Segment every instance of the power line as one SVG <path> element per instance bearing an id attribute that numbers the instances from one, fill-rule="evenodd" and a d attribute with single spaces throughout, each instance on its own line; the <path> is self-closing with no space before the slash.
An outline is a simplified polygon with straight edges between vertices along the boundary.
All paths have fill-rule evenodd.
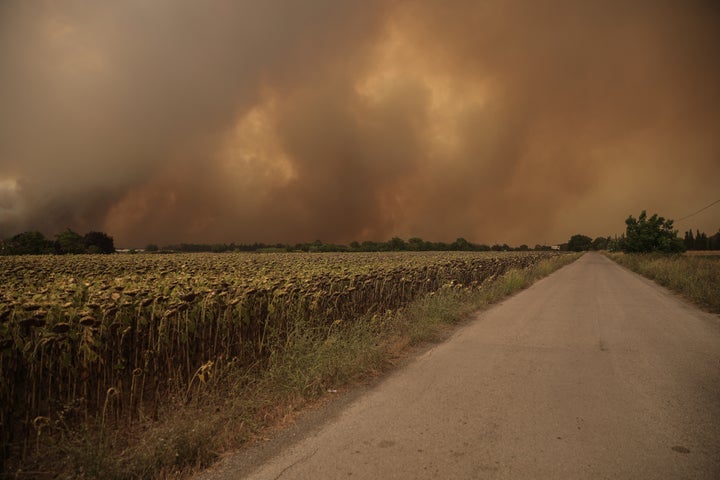
<path id="1" fill-rule="evenodd" d="M 675 221 L 678 222 L 684 220 L 698 214 L 699 213 L 709 208 L 718 203 L 720 203 L 720 199 L 717 200 L 695 212 L 678 219 Z"/>

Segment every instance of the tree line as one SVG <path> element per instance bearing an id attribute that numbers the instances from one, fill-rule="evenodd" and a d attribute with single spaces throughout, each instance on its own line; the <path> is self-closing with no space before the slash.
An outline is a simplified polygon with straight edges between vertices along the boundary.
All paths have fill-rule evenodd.
<path id="1" fill-rule="evenodd" d="M 709 236 L 705 233 L 697 230 L 694 236 L 692 230 L 685 231 L 685 236 L 683 242 L 687 250 L 720 250 L 720 229 L 716 234 Z"/>
<path id="2" fill-rule="evenodd" d="M 92 231 L 82 235 L 68 228 L 64 231 L 55 235 L 53 239 L 48 239 L 40 231 L 29 231 L 18 234 L 8 239 L 0 241 L 0 255 L 27 255 L 50 254 L 109 254 L 115 252 L 114 239 L 104 232 Z"/>
<path id="3" fill-rule="evenodd" d="M 513 251 L 552 250 L 551 246 L 537 245 L 533 248 L 523 244 L 518 247 L 512 247 L 505 243 L 489 245 L 472 243 L 461 237 L 450 243 L 426 241 L 418 237 L 413 237 L 406 241 L 398 237 L 394 237 L 388 241 L 354 241 L 346 245 L 342 244 L 326 243 L 319 240 L 307 243 L 287 244 L 280 243 L 270 244 L 257 242 L 249 244 L 225 243 L 206 244 L 202 243 L 183 243 L 160 246 L 156 244 L 148 244 L 143 250 L 152 253 L 167 253 L 178 252 L 185 253 L 208 252 L 220 253 L 227 252 L 374 252 L 393 251 Z M 113 238 L 105 233 L 94 231 L 82 235 L 69 229 L 55 235 L 53 239 L 48 239 L 40 231 L 28 231 L 0 241 L 0 255 L 14 255 L 112 253 L 116 251 Z"/>
<path id="4" fill-rule="evenodd" d="M 598 237 L 594 240 L 582 234 L 573 235 L 567 244 L 567 250 L 577 251 L 598 250 L 622 251 L 628 253 L 648 253 L 655 252 L 671 254 L 676 253 L 681 253 L 687 250 L 720 250 L 720 230 L 714 235 L 710 237 L 698 231 L 694 237 L 692 230 L 685 232 L 685 238 L 681 239 L 678 235 L 678 231 L 674 229 L 673 220 L 655 214 L 648 216 L 645 210 L 636 218 L 631 215 L 625 220 L 626 226 L 626 232 L 616 239 Z"/>
<path id="5" fill-rule="evenodd" d="M 633 253 L 659 252 L 664 253 L 679 253 L 689 250 L 720 250 L 720 230 L 715 235 L 709 236 L 696 230 L 695 236 L 691 230 L 686 231 L 684 239 L 679 238 L 673 227 L 673 222 L 655 214 L 650 216 L 643 210 L 637 219 L 630 215 L 626 220 L 626 232 L 618 238 L 602 237 L 593 238 L 580 234 L 573 235 L 567 242 L 558 246 L 536 245 L 532 248 L 527 245 L 512 247 L 507 244 L 496 244 L 490 245 L 473 243 L 461 237 L 452 242 L 434 242 L 415 237 L 405 240 L 396 236 L 387 241 L 354 241 L 346 245 L 327 243 L 318 240 L 308 243 L 286 244 L 281 243 L 273 244 L 258 243 L 246 244 L 227 243 L 217 244 L 183 243 L 160 247 L 155 244 L 148 244 L 144 250 L 153 253 L 192 252 L 356 252 L 413 251 L 542 251 L 555 249 L 573 251 L 606 250 Z M 21 233 L 0 242 L 0 255 L 114 253 L 115 249 L 113 238 L 104 232 L 92 231 L 82 235 L 69 228 L 48 240 L 40 231 L 30 231 Z"/>
<path id="6" fill-rule="evenodd" d="M 537 245 L 533 248 L 526 245 L 512 247 L 507 244 L 496 244 L 490 245 L 473 243 L 463 238 L 459 238 L 452 242 L 434 242 L 415 237 L 405 240 L 398 237 L 394 237 L 387 241 L 354 241 L 346 245 L 342 244 L 326 243 L 319 240 L 312 242 L 289 244 L 278 243 L 274 244 L 259 243 L 245 244 L 208 244 L 184 243 L 165 246 L 161 247 L 155 244 L 150 244 L 145 247 L 145 251 L 150 252 L 238 252 L 373 252 L 396 251 L 514 251 L 551 250 L 551 246 Z"/>

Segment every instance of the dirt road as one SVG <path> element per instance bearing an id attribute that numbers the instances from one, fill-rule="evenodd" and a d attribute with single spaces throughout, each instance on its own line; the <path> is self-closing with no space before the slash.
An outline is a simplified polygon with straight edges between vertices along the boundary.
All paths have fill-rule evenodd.
<path id="1" fill-rule="evenodd" d="M 693 308 L 655 285 L 625 270 L 598 254 L 586 254 L 580 260 L 483 313 L 443 344 L 438 345 L 357 398 L 317 428 L 297 432 L 298 441 L 283 440 L 272 457 L 258 464 L 263 455 L 250 451 L 234 456 L 200 477 L 208 479 L 467 479 L 720 479 L 720 318 Z"/>

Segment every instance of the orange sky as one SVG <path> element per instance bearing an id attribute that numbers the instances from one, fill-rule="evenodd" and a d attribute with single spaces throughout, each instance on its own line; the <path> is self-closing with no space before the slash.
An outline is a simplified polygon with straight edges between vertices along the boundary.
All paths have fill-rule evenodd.
<path id="1" fill-rule="evenodd" d="M 560 243 L 579 232 L 593 237 L 622 233 L 626 216 L 645 210 L 671 218 L 683 217 L 720 198 L 720 12 L 713 1 L 522 1 L 324 0 L 259 2 L 171 0 L 111 2 L 5 0 L 0 11 L 0 238 L 34 228 L 51 235 L 65 229 L 107 231 L 120 247 L 187 242 L 277 242 L 383 240 L 396 236 L 449 241 L 461 236 L 478 243 Z M 676 225 L 715 233 L 720 227 L 720 204 Z"/>

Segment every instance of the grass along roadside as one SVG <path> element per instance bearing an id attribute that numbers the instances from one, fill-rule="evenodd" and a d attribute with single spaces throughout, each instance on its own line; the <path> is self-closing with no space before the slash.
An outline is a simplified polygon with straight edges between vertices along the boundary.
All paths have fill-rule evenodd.
<path id="1" fill-rule="evenodd" d="M 448 288 L 421 298 L 402 311 L 396 321 L 402 337 L 411 345 L 435 340 L 445 327 L 462 321 L 478 310 L 529 286 L 536 281 L 579 258 L 582 254 L 565 254 L 544 260 L 529 268 L 521 270 L 514 269 L 497 278 L 483 284 L 478 289 Z"/>
<path id="2" fill-rule="evenodd" d="M 392 368 L 396 359 L 408 353 L 412 346 L 441 339 L 450 325 L 464 321 L 475 311 L 518 291 L 578 258 L 579 254 L 565 254 L 545 259 L 526 269 L 509 271 L 474 288 L 449 282 L 439 291 L 420 298 L 403 309 L 350 322 L 337 322 L 325 330 L 299 325 L 284 341 L 284 348 L 274 351 L 263 368 L 237 368 L 230 364 L 219 371 L 210 366 L 203 372 L 198 372 L 192 397 L 178 393 L 177 398 L 169 398 L 156 421 L 138 424 L 129 429 L 106 431 L 101 424 L 91 431 L 71 432 L 49 447 L 48 460 L 62 457 L 69 468 L 58 477 L 118 479 L 154 478 L 180 478 L 213 462 L 221 452 L 235 449 L 292 420 L 299 412 L 331 391 L 344 388 Z M 39 464 L 38 471 L 48 471 L 52 466 Z"/>
<path id="3" fill-rule="evenodd" d="M 720 313 L 720 256 L 714 255 L 674 255 L 670 256 L 654 254 L 634 254 L 608 253 L 607 256 L 614 261 L 672 290 L 681 294 L 696 304 L 712 312 Z"/>

